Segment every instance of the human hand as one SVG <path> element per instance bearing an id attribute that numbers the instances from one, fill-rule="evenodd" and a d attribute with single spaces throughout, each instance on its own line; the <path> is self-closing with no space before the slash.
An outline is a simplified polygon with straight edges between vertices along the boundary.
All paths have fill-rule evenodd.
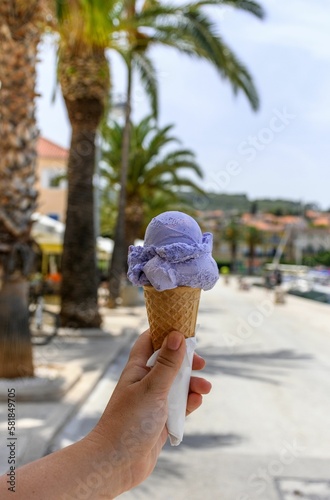
<path id="1" fill-rule="evenodd" d="M 178 332 L 172 332 L 165 340 L 153 369 L 146 368 L 146 363 L 153 351 L 149 331 L 145 331 L 139 338 L 133 347 L 127 364 L 123 371 L 115 390 L 99 422 L 88 438 L 98 445 L 100 462 L 110 461 L 112 468 L 116 468 L 116 474 L 118 481 L 118 488 L 117 495 L 139 484 L 150 475 L 155 466 L 159 454 L 167 439 L 168 434 L 166 428 L 167 414 L 167 397 L 172 384 L 181 366 L 185 353 L 185 347 L 184 336 Z M 190 389 L 187 401 L 187 415 L 197 409 L 202 403 L 202 395 L 210 392 L 211 384 L 205 379 L 193 376 L 190 383 Z M 206 365 L 203 359 L 195 353 L 193 361 L 193 370 L 200 370 Z M 113 484 L 108 487 L 105 480 L 102 493 L 107 499 L 110 491 L 114 495 Z"/>

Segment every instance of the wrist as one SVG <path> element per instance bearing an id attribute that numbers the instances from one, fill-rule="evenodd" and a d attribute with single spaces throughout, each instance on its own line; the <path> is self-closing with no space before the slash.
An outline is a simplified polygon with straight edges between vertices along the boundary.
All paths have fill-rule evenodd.
<path id="1" fill-rule="evenodd" d="M 93 491 L 97 495 L 90 498 L 104 499 L 113 499 L 129 489 L 129 466 L 117 440 L 109 437 L 108 432 L 106 436 L 96 427 L 84 438 L 86 442 L 86 451 L 89 455 L 90 467 L 90 473 L 86 479 L 87 486 L 94 487 Z"/>

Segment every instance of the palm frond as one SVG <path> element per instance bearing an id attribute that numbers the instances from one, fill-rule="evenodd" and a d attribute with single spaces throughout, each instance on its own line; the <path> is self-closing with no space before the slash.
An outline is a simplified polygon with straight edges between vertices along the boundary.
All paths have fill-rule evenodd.
<path id="1" fill-rule="evenodd" d="M 145 206 L 146 214 L 150 204 L 156 197 L 164 201 L 163 211 L 181 202 L 180 197 L 182 190 L 193 190 L 204 195 L 203 189 L 191 179 L 180 173 L 189 171 L 202 178 L 202 170 L 195 160 L 194 152 L 186 148 L 173 149 L 166 152 L 168 145 L 179 140 L 172 134 L 173 124 L 158 128 L 152 115 L 149 115 L 136 124 L 132 123 L 131 130 L 130 159 L 127 183 L 127 197 L 133 197 Z M 107 193 L 117 189 L 119 177 L 122 136 L 122 126 L 115 122 L 109 125 L 105 123 L 102 129 L 103 140 L 106 145 L 103 152 L 101 170 L 102 179 L 108 189 Z M 107 203 L 104 197 L 102 203 Z"/>
<path id="2" fill-rule="evenodd" d="M 258 109 L 259 105 L 258 95 L 251 75 L 247 69 L 242 63 L 234 54 L 218 34 L 216 25 L 199 9 L 195 8 L 185 9 L 181 9 L 167 15 L 160 15 L 154 22 L 154 31 L 150 38 L 150 44 L 160 44 L 172 47 L 188 55 L 208 60 L 214 65 L 222 77 L 228 80 L 231 84 L 235 95 L 240 90 L 245 94 L 254 110 Z"/>
<path id="3" fill-rule="evenodd" d="M 188 187 L 190 188 L 195 192 L 202 195 L 205 195 L 205 190 L 200 186 L 195 183 L 192 179 L 179 177 L 181 178 L 176 179 L 174 189 L 177 189 L 183 187 Z M 173 190 L 173 185 L 172 188 Z"/>
<path id="4" fill-rule="evenodd" d="M 155 128 L 155 123 L 154 116 L 152 115 L 148 115 L 140 121 L 137 125 L 133 125 L 133 129 L 137 132 L 138 141 L 143 145 L 150 133 L 154 132 Z"/>
<path id="5" fill-rule="evenodd" d="M 245 11 L 255 16 L 260 19 L 263 19 L 265 16 L 265 12 L 261 5 L 256 2 L 249 0 L 202 0 L 186 4 L 183 8 L 190 9 L 196 9 L 207 6 L 227 6 L 227 5 L 240 10 Z"/>
<path id="6" fill-rule="evenodd" d="M 132 57 L 133 67 L 137 70 L 145 91 L 150 100 L 153 115 L 157 118 L 158 114 L 158 97 L 157 78 L 155 69 L 153 64 L 150 58 L 148 58 L 145 52 L 138 51 L 132 53 Z"/>
<path id="7" fill-rule="evenodd" d="M 72 2 L 69 0 L 55 0 L 55 8 L 58 21 L 58 30 L 62 33 L 63 39 L 73 47 L 78 47 L 82 45 L 86 48 L 99 48 L 104 49 L 109 46 L 109 40 L 112 32 L 117 31 L 117 28 L 113 21 L 114 19 L 110 13 L 119 12 L 119 0 L 79 0 L 79 2 Z"/>

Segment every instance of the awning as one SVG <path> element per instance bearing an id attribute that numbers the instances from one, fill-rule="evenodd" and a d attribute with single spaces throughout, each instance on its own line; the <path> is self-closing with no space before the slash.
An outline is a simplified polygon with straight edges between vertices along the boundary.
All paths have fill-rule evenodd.
<path id="1" fill-rule="evenodd" d="M 63 250 L 63 240 L 65 228 L 64 224 L 49 217 L 38 213 L 33 213 L 33 222 L 31 234 L 40 247 L 43 253 L 50 255 L 60 255 Z M 107 238 L 99 237 L 97 239 L 97 257 L 101 260 L 108 260 L 113 250 L 113 241 Z"/>

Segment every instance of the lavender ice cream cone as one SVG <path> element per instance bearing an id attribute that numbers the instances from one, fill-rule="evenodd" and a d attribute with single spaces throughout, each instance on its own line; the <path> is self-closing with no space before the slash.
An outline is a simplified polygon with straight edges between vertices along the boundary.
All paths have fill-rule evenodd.
<path id="1" fill-rule="evenodd" d="M 212 233 L 202 233 L 196 221 L 191 217 L 181 212 L 170 211 L 162 214 L 152 220 L 147 228 L 143 247 L 130 247 L 128 260 L 129 266 L 128 277 L 134 285 L 143 286 L 145 295 L 148 318 L 153 345 L 155 350 L 159 349 L 167 334 L 174 330 L 181 331 L 188 338 L 194 336 L 201 290 L 207 290 L 212 288 L 218 279 L 218 269 L 216 263 L 212 257 Z"/>
<path id="2" fill-rule="evenodd" d="M 219 276 L 217 265 L 212 256 L 212 233 L 202 233 L 196 221 L 191 217 L 181 212 L 165 212 L 152 220 L 147 228 L 143 247 L 139 246 L 131 246 L 129 250 L 128 262 L 129 266 L 128 277 L 134 285 L 143 286 L 152 342 L 155 353 L 148 359 L 147 366 L 152 367 L 156 361 L 161 346 L 166 336 L 173 330 L 181 331 L 186 336 L 186 353 L 179 372 L 173 383 L 168 396 L 168 418 L 166 424 L 168 431 L 171 445 L 176 446 L 183 440 L 185 415 L 195 347 L 195 331 L 201 289 L 208 290 L 214 286 Z"/>

